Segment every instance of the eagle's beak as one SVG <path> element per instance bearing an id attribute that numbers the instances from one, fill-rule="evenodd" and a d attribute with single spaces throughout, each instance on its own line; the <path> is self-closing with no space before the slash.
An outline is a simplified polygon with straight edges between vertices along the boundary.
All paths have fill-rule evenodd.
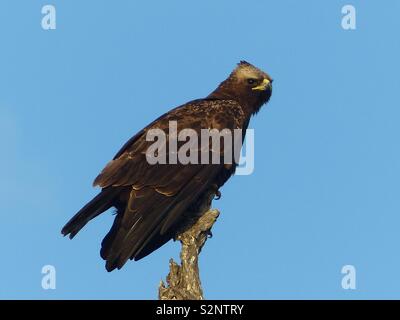
<path id="1" fill-rule="evenodd" d="M 253 88 L 251 89 L 253 90 L 257 90 L 264 91 L 268 89 L 271 85 L 272 84 L 272 80 L 271 80 L 264 78 L 264 79 L 260 85 Z"/>

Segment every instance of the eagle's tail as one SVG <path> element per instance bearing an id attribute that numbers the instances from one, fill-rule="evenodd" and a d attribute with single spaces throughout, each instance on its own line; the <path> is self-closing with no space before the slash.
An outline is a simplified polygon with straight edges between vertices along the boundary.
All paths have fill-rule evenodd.
<path id="1" fill-rule="evenodd" d="M 64 236 L 69 235 L 71 239 L 92 219 L 113 206 L 113 203 L 118 193 L 118 188 L 109 187 L 104 189 L 95 197 L 88 203 L 77 213 L 73 216 L 63 228 L 61 232 Z"/>

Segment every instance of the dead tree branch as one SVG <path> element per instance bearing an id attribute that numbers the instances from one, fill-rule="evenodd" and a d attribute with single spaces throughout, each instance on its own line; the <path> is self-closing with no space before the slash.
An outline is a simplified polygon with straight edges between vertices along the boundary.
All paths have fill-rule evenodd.
<path id="1" fill-rule="evenodd" d="M 210 210 L 211 202 L 214 197 L 214 193 L 210 193 L 204 200 L 199 207 L 202 213 L 196 222 L 179 234 L 176 239 L 180 241 L 182 246 L 180 255 L 181 265 L 179 265 L 170 258 L 169 266 L 170 270 L 166 279 L 167 287 L 162 280 L 159 287 L 159 300 L 204 300 L 199 273 L 198 259 L 202 248 L 208 238 L 211 234 L 211 228 L 216 221 L 219 215 L 219 211 L 215 209 Z"/>

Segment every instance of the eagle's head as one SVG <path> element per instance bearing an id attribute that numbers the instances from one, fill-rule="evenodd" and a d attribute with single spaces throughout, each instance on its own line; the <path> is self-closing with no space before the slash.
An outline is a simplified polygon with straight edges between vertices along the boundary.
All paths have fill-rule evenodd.
<path id="1" fill-rule="evenodd" d="M 270 99 L 272 92 L 272 78 L 266 73 L 245 61 L 241 61 L 225 81 L 220 84 L 216 90 L 209 95 L 209 98 L 224 99 L 230 99 L 238 102 L 251 113 L 255 113 L 259 111 L 260 107 Z"/>

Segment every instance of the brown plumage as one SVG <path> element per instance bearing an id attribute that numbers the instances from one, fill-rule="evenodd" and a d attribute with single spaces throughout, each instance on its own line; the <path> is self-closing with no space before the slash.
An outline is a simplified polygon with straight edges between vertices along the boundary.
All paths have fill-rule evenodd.
<path id="1" fill-rule="evenodd" d="M 158 248 L 174 237 L 199 201 L 211 190 L 217 191 L 235 171 L 235 165 L 224 165 L 223 160 L 218 164 L 149 164 L 145 155 L 146 151 L 153 142 L 145 140 L 148 129 L 161 129 L 168 134 L 169 121 L 177 121 L 178 132 L 185 128 L 194 129 L 200 137 L 200 130 L 209 128 L 219 130 L 240 128 L 245 132 L 251 116 L 259 111 L 260 107 L 269 100 L 272 90 L 272 79 L 265 73 L 243 60 L 226 80 L 221 83 L 215 91 L 205 98 L 191 101 L 168 112 L 153 122 L 130 139 L 107 165 L 94 181 L 94 185 L 102 188 L 101 192 L 77 213 L 62 229 L 62 234 L 72 238 L 93 218 L 112 207 L 118 209 L 112 228 L 102 242 L 101 256 L 106 262 L 106 269 L 110 271 L 121 268 L 128 259 L 140 259 Z"/>

